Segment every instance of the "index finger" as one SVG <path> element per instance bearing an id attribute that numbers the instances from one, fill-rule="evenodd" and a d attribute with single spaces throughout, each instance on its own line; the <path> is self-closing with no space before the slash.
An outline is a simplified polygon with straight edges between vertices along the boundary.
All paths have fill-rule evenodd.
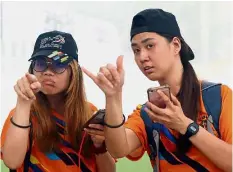
<path id="1" fill-rule="evenodd" d="M 104 130 L 104 126 L 99 124 L 89 124 L 89 127 L 93 129 Z"/>
<path id="2" fill-rule="evenodd" d="M 36 76 L 32 74 L 26 73 L 25 75 L 27 78 L 30 84 L 38 81 L 37 77 Z"/>
<path id="3" fill-rule="evenodd" d="M 157 92 L 163 100 L 165 102 L 166 106 L 171 107 L 172 107 L 173 104 L 172 103 L 170 99 L 163 91 L 159 90 Z"/>
<path id="4" fill-rule="evenodd" d="M 176 97 L 172 94 L 171 93 L 171 97 L 173 104 L 177 106 L 181 106 L 179 100 L 176 98 L 178 97 Z"/>
<path id="5" fill-rule="evenodd" d="M 165 113 L 165 109 L 161 108 L 158 107 L 150 102 L 146 102 L 146 105 L 147 109 L 151 110 L 152 112 L 158 115 L 164 115 Z"/>
<path id="6" fill-rule="evenodd" d="M 97 83 L 98 80 L 96 76 L 92 73 L 83 67 L 81 67 L 82 71 L 96 83 Z"/>

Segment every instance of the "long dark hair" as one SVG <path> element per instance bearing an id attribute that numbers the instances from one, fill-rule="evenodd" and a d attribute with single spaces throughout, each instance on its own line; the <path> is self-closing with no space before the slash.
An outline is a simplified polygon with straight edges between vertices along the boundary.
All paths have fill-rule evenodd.
<path id="1" fill-rule="evenodd" d="M 182 64 L 183 66 L 183 73 L 182 78 L 181 87 L 177 96 L 178 99 L 181 104 L 183 111 L 186 116 L 194 121 L 197 121 L 198 111 L 199 113 L 200 99 L 200 86 L 199 81 L 195 72 L 192 66 L 188 60 L 187 56 L 189 56 L 187 44 L 185 43 L 183 39 L 178 37 L 180 39 L 181 45 L 180 55 Z M 179 153 L 183 153 L 187 152 L 190 148 L 192 144 L 189 140 L 180 135 L 178 139 L 177 140 L 177 152 Z M 162 36 L 166 38 L 168 42 L 172 41 L 173 37 L 167 35 L 159 34 Z"/>

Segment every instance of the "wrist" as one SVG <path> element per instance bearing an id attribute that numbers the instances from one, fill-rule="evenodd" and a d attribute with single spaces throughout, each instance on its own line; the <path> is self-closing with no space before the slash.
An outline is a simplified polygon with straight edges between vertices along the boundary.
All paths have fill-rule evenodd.
<path id="1" fill-rule="evenodd" d="M 194 121 L 192 120 L 187 117 L 185 117 L 183 121 L 183 123 L 181 127 L 180 128 L 179 133 L 183 135 L 186 133 L 188 126 Z"/>
<path id="2" fill-rule="evenodd" d="M 93 150 L 96 155 L 101 154 L 103 154 L 107 152 L 106 146 L 104 141 L 102 144 L 97 146 L 95 145 L 93 145 Z"/>
<path id="3" fill-rule="evenodd" d="M 32 104 L 32 101 L 30 100 L 25 100 L 18 97 L 17 100 L 17 104 L 16 105 L 21 107 L 30 108 Z"/>
<path id="4" fill-rule="evenodd" d="M 122 98 L 122 90 L 121 90 L 117 92 L 116 93 L 111 95 L 106 95 L 105 93 L 106 100 L 111 100 L 109 101 L 114 100 L 121 100 Z"/>
<path id="5" fill-rule="evenodd" d="M 30 121 L 30 117 L 31 103 L 26 103 L 20 100 L 17 100 L 17 102 L 14 115 L 13 114 L 14 118 L 14 122 L 22 125 L 28 125 Z"/>

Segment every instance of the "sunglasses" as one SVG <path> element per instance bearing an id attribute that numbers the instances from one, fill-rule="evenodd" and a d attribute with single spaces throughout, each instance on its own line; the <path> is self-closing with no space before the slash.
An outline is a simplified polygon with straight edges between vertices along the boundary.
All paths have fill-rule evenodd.
<path id="1" fill-rule="evenodd" d="M 61 62 L 60 60 L 55 60 L 49 59 L 46 57 L 41 57 L 39 58 L 38 58 L 34 60 L 33 60 L 31 65 L 33 70 L 37 72 L 43 72 L 47 70 L 49 68 L 56 73 L 60 74 L 64 72 L 67 68 L 72 60 L 70 58 L 69 60 L 65 62 Z"/>

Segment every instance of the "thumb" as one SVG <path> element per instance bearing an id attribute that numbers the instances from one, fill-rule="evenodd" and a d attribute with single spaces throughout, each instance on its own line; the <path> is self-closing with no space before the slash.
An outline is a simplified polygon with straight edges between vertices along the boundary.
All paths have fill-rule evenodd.
<path id="1" fill-rule="evenodd" d="M 123 67 L 123 55 L 119 56 L 118 55 L 117 62 L 116 63 L 118 72 L 120 72 L 120 73 L 124 70 Z"/>
<path id="2" fill-rule="evenodd" d="M 27 78 L 29 82 L 29 83 L 33 83 L 38 81 L 37 77 L 36 76 L 32 74 L 26 73 L 25 75 Z"/>

